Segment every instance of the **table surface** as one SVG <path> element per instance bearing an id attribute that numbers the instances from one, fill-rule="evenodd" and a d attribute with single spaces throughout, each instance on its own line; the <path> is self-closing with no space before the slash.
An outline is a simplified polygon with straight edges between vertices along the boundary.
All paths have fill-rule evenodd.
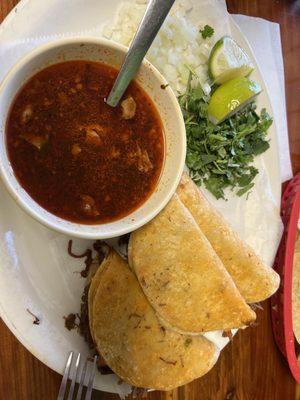
<path id="1" fill-rule="evenodd" d="M 223 351 L 217 364 L 206 376 L 174 391 L 165 393 L 161 392 L 154 392 L 148 395 L 148 400 L 226 400 L 300 400 L 300 392 L 290 374 L 284 359 L 279 352 L 274 342 L 271 325 L 269 301 L 263 304 L 264 310 L 258 312 L 258 326 L 239 332 L 229 346 Z M 257 16 L 280 23 L 285 69 L 287 109 L 290 146 L 294 173 L 300 171 L 300 135 L 298 131 L 300 124 L 300 74 L 299 70 L 300 50 L 300 2 L 289 0 L 227 0 L 229 12 Z M 61 377 L 44 365 L 29 353 L 14 337 L 6 327 L 0 319 L 0 399 L 11 400 L 56 400 Z M 0 0 L 0 22 L 19 1 L 14 0 Z M 92 399 L 117 399 L 117 396 L 100 392 L 95 392 Z"/>

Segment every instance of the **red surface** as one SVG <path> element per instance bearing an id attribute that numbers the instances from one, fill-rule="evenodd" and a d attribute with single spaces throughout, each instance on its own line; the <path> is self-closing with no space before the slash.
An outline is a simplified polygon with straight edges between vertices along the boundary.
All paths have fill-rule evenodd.
<path id="1" fill-rule="evenodd" d="M 274 265 L 274 267 L 281 276 L 281 284 L 277 293 L 273 296 L 271 301 L 272 309 L 272 322 L 276 341 L 281 351 L 287 360 L 291 371 L 297 382 L 300 383 L 300 366 L 297 359 L 295 351 L 295 340 L 293 331 L 292 310 L 292 287 L 293 265 L 294 252 L 297 235 L 297 226 L 299 218 L 300 208 L 300 173 L 298 173 L 289 183 L 282 197 L 281 214 L 284 225 L 284 233 L 278 251 Z"/>

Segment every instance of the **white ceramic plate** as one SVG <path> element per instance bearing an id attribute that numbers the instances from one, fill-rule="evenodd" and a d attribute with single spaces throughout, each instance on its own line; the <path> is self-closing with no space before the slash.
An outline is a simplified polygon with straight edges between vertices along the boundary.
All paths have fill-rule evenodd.
<path id="1" fill-rule="evenodd" d="M 82 261 L 68 257 L 67 250 L 68 237 L 51 231 L 38 223 L 28 216 L 13 202 L 0 182 L 0 314 L 9 328 L 16 336 L 34 355 L 51 368 L 60 373 L 64 368 L 68 351 L 73 350 L 88 354 L 87 346 L 81 337 L 74 331 L 65 330 L 63 316 L 79 310 L 81 294 L 84 286 L 84 281 L 77 272 L 82 269 Z M 49 3 L 38 0 L 23 0 L 0 27 L 0 42 L 2 49 L 7 45 L 7 58 L 11 64 L 38 43 L 50 40 L 54 32 L 64 33 L 86 31 L 89 35 L 99 33 L 101 24 L 112 17 L 120 0 L 53 0 Z M 270 130 L 271 148 L 263 155 L 257 159 L 256 164 L 260 171 L 255 188 L 248 200 L 231 197 L 228 202 L 212 200 L 217 207 L 230 221 L 243 238 L 271 265 L 274 257 L 281 232 L 279 213 L 280 191 L 280 181 L 276 129 L 274 124 Z M 115 376 L 102 376 L 98 373 L 94 387 L 104 391 L 117 392 L 127 388 L 121 388 Z M 258 99 L 258 108 L 266 107 L 271 113 L 271 105 L 258 67 L 252 77 L 261 84 L 264 90 Z M 247 42 L 233 22 L 229 19 L 232 35 L 244 48 L 249 54 L 253 54 Z M 82 251 L 92 242 L 75 239 L 74 251 Z M 209 335 L 216 339 L 222 348 L 228 341 L 217 333 Z M 40 325 L 32 325 L 33 318 L 26 310 L 27 308 L 41 319 Z M 21 39 L 28 36 L 32 39 Z M 40 36 L 38 40 L 32 36 Z"/>

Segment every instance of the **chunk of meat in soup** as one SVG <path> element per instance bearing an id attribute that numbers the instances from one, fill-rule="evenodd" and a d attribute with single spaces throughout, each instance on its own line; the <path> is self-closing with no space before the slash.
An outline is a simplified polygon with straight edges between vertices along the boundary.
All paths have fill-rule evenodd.
<path id="1" fill-rule="evenodd" d="M 99 146 L 102 144 L 101 135 L 103 131 L 102 130 L 100 126 L 101 125 L 91 125 L 84 129 L 86 133 L 86 141 L 87 143 L 92 145 Z"/>
<path id="2" fill-rule="evenodd" d="M 149 157 L 148 153 L 146 149 L 141 149 L 140 144 L 136 143 L 133 150 L 128 154 L 128 162 L 131 164 L 135 164 L 137 168 L 140 172 L 146 173 L 153 169 L 153 165 Z"/>
<path id="3" fill-rule="evenodd" d="M 33 109 L 31 105 L 29 103 L 22 112 L 21 115 L 21 123 L 23 124 L 27 124 L 31 119 L 33 115 Z"/>
<path id="4" fill-rule="evenodd" d="M 82 207 L 83 212 L 88 216 L 92 217 L 96 217 L 100 215 L 99 211 L 96 205 L 94 198 L 88 195 L 81 195 Z"/>
<path id="5" fill-rule="evenodd" d="M 127 98 L 121 102 L 122 112 L 122 117 L 127 120 L 134 118 L 134 117 L 136 113 L 136 103 L 133 97 L 129 97 Z"/>

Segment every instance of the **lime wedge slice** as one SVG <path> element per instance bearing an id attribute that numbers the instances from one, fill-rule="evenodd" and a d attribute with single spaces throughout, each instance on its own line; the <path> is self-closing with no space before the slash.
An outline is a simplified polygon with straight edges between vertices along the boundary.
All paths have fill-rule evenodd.
<path id="1" fill-rule="evenodd" d="M 209 69 L 209 74 L 214 83 L 221 84 L 229 80 L 233 79 L 237 77 L 242 77 L 247 76 L 253 71 L 254 67 L 250 59 L 244 50 L 230 37 L 226 36 L 217 41 L 211 51 L 208 63 Z"/>
<path id="2" fill-rule="evenodd" d="M 208 114 L 209 118 L 214 124 L 218 124 L 233 115 L 247 104 L 252 101 L 254 97 L 258 95 L 261 91 L 260 85 L 253 81 L 252 81 L 245 77 L 239 77 L 229 81 L 218 87 L 212 95 L 208 107 Z"/>

